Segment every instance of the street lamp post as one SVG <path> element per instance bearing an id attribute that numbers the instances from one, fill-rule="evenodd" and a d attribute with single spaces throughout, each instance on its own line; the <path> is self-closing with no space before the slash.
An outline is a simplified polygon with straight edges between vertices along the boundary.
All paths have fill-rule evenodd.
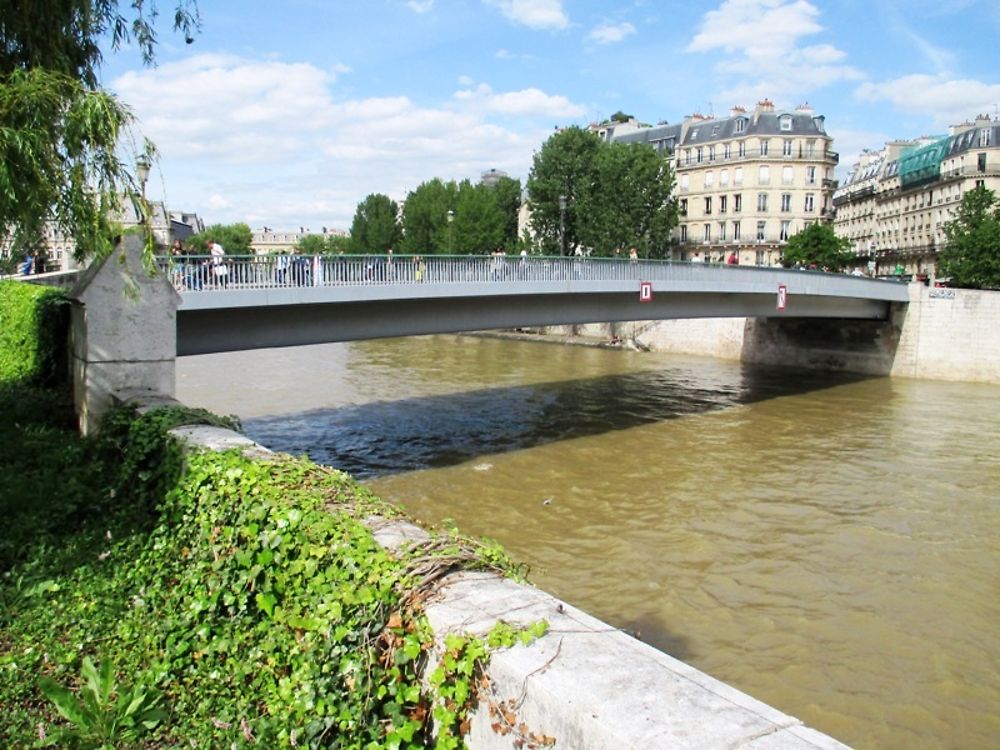
<path id="1" fill-rule="evenodd" d="M 558 198 L 558 202 L 560 213 L 560 243 L 561 255 L 566 256 L 565 231 L 565 212 L 567 204 L 567 197 L 561 193 Z"/>
<path id="2" fill-rule="evenodd" d="M 448 234 L 449 251 L 449 255 L 453 255 L 453 229 L 452 227 L 455 215 L 453 210 L 449 209 L 447 212 Z"/>
<path id="3" fill-rule="evenodd" d="M 145 190 L 151 167 L 149 159 L 145 154 L 139 154 L 136 159 L 136 176 L 139 181 L 141 193 L 140 196 L 140 206 L 138 218 L 141 225 L 146 222 L 146 205 Z"/>

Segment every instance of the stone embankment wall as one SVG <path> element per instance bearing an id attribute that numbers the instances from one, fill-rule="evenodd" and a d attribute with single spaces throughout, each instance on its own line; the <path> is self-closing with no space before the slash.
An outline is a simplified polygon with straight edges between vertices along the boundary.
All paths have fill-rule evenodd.
<path id="1" fill-rule="evenodd" d="M 577 326 L 577 334 L 606 340 L 615 334 L 656 351 L 722 358 L 754 363 L 916 378 L 974 382 L 1000 383 L 1000 292 L 925 287 L 921 284 L 910 284 L 910 304 L 896 306 L 889 321 L 846 321 L 815 319 L 688 319 Z M 548 333 L 567 334 L 570 326 L 547 328 Z"/>
<path id="2" fill-rule="evenodd" d="M 788 716 L 536 588 L 491 573 L 459 572 L 450 574 L 425 608 L 440 653 L 447 633 L 458 632 L 485 636 L 499 620 L 522 628 L 544 619 L 550 624 L 546 634 L 530 644 L 494 652 L 486 670 L 489 687 L 471 721 L 467 743 L 472 750 L 491 750 L 547 746 L 554 739 L 555 747 L 570 750 L 644 750 L 648 748 L 705 749 L 740 748 L 766 750 L 846 750 L 846 746 Z M 252 456 L 264 456 L 269 452 L 240 434 L 216 427 L 179 427 L 171 433 L 192 449 L 222 450 L 236 448 Z M 378 542 L 391 551 L 427 537 L 426 531 L 406 521 L 374 517 L 366 521 Z M 172 399 L 148 394 L 122 394 L 122 398 L 145 410 L 175 403 Z"/>

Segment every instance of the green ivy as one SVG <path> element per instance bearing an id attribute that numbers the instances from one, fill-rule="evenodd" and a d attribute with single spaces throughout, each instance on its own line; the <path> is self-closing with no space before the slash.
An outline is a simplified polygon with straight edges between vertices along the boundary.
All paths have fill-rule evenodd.
<path id="1" fill-rule="evenodd" d="M 100 444 L 88 447 L 104 487 L 75 532 L 69 517 L 58 546 L 38 545 L 0 579 L 0 734 L 24 745 L 36 736 L 70 736 L 30 675 L 44 678 L 42 685 L 65 706 L 73 706 L 83 658 L 99 662 L 109 684 L 129 684 L 120 694 L 155 695 L 165 715 L 143 742 L 156 746 L 392 748 L 462 747 L 470 710 L 482 694 L 482 668 L 492 651 L 542 634 L 544 623 L 523 632 L 501 623 L 487 638 L 448 635 L 442 656 L 427 685 L 421 682 L 434 642 L 421 605 L 443 575 L 458 568 L 518 571 L 497 544 L 444 531 L 394 557 L 379 545 L 361 521 L 373 514 L 399 514 L 343 473 L 292 457 L 249 458 L 236 451 L 184 453 L 166 433 L 176 425 L 207 422 L 233 428 L 234 422 L 189 409 L 160 409 L 141 416 L 126 408 L 111 414 L 102 427 Z M 125 713 L 132 702 L 109 698 L 99 715 Z M 79 467 L 62 467 L 67 476 Z"/>

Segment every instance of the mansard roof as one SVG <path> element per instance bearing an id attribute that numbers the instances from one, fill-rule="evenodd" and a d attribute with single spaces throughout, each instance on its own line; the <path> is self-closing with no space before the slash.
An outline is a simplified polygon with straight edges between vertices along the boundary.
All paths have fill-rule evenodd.
<path id="1" fill-rule="evenodd" d="M 796 135 L 826 136 L 823 116 L 799 112 L 764 111 L 743 113 L 725 118 L 715 118 L 699 120 L 689 123 L 682 145 L 687 146 L 728 140 L 735 137 Z M 787 127 L 782 128 L 782 121 L 787 121 Z"/>

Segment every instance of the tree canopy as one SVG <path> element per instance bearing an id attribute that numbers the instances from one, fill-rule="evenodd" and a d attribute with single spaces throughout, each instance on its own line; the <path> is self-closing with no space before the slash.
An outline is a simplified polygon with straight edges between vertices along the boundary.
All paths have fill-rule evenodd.
<path id="1" fill-rule="evenodd" d="M 960 287 L 987 289 L 1000 289 L 1000 202 L 994 192 L 981 186 L 964 194 L 954 218 L 943 227 L 948 242 L 940 254 L 938 264 L 938 275 L 949 279 L 949 284 Z"/>
<path id="2" fill-rule="evenodd" d="M 572 253 L 577 247 L 597 255 L 612 255 L 616 249 L 636 247 L 644 257 L 659 257 L 667 254 L 671 229 L 677 224 L 677 203 L 671 196 L 673 175 L 668 162 L 646 144 L 605 143 L 594 134 L 573 126 L 552 135 L 535 156 L 528 182 L 528 192 L 535 241 L 544 253 Z"/>
<path id="3" fill-rule="evenodd" d="M 481 183 L 473 185 L 468 179 L 458 183 L 453 181 L 445 182 L 438 178 L 423 183 L 407 195 L 403 211 L 403 250 L 410 254 L 486 253 L 500 247 L 513 251 L 517 243 L 517 225 L 521 188 L 520 181 L 505 176 L 492 186 Z"/>
<path id="4" fill-rule="evenodd" d="M 814 222 L 789 238 L 782 254 L 782 262 L 786 267 L 798 264 L 834 271 L 841 270 L 857 258 L 850 250 L 850 241 L 836 235 L 831 225 Z"/>
<path id="5" fill-rule="evenodd" d="M 351 251 L 355 253 L 366 253 L 381 254 L 399 244 L 402 234 L 398 218 L 398 205 L 384 194 L 370 194 L 357 206 L 351 229 Z"/>
<path id="6" fill-rule="evenodd" d="M 235 223 L 229 225 L 217 224 L 209 226 L 203 231 L 189 238 L 187 245 L 189 252 L 196 254 L 208 254 L 207 242 L 213 240 L 221 244 L 226 255 L 241 256 L 254 254 L 251 247 L 252 239 L 252 231 L 246 223 Z"/>
<path id="7" fill-rule="evenodd" d="M 134 119 L 126 106 L 98 86 L 102 42 L 108 41 L 114 51 L 130 39 L 136 42 L 146 63 L 152 62 L 156 43 L 157 7 L 151 0 L 133 0 L 122 13 L 118 0 L 27 0 L 0 5 L 0 142 L 0 229 L 18 247 L 37 243 L 48 221 L 54 221 L 60 231 L 74 238 L 80 259 L 108 248 L 111 229 L 109 216 L 115 212 L 118 194 L 139 195 L 130 167 L 117 157 L 120 140 Z M 172 25 L 191 42 L 200 22 L 194 0 L 177 0 Z M 155 153 L 150 143 L 143 148 L 148 157 Z"/>

